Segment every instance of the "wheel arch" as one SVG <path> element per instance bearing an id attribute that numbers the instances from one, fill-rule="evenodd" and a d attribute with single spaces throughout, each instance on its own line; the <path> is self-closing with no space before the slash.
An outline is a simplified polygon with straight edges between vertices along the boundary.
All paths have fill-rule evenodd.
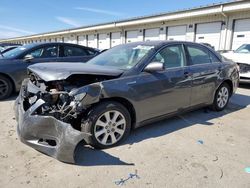
<path id="1" fill-rule="evenodd" d="M 230 98 L 232 96 L 233 92 L 233 82 L 229 79 L 224 80 L 222 83 L 221 83 L 217 89 L 224 83 L 227 83 L 229 85 L 230 89 Z"/>
<path id="2" fill-rule="evenodd" d="M 131 124 L 133 128 L 134 128 L 134 127 L 136 123 L 136 113 L 135 109 L 133 105 L 128 99 L 121 97 L 112 97 L 108 98 L 104 98 L 100 100 L 100 102 L 107 101 L 113 101 L 117 102 L 121 104 L 126 108 L 127 108 L 128 111 L 131 117 Z"/>

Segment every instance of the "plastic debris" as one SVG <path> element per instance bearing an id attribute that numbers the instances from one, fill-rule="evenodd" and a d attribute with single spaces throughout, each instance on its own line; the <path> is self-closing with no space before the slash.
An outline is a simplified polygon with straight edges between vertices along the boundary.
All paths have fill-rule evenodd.
<path id="1" fill-rule="evenodd" d="M 246 167 L 245 170 L 246 173 L 250 173 L 250 167 Z"/>
<path id="2" fill-rule="evenodd" d="M 128 178 L 124 179 L 120 179 L 119 181 L 115 181 L 115 184 L 119 186 L 121 186 L 125 184 L 129 179 L 135 179 L 133 178 L 140 179 L 140 178 L 137 174 L 137 169 L 134 174 L 131 174 L 131 172 L 128 176 Z"/>
<path id="3" fill-rule="evenodd" d="M 203 140 L 198 140 L 197 143 L 200 144 L 204 144 Z"/>

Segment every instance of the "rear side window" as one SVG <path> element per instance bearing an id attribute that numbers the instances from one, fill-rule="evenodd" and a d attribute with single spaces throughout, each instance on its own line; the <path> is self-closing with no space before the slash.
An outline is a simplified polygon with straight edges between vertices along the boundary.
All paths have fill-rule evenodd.
<path id="1" fill-rule="evenodd" d="M 211 63 L 216 63 L 221 62 L 218 57 L 211 52 L 209 52 L 210 58 L 210 60 L 213 62 Z"/>
<path id="2" fill-rule="evenodd" d="M 63 50 L 64 54 L 64 57 L 80 56 L 84 56 L 88 55 L 86 51 L 84 50 L 86 49 L 76 47 L 74 46 L 64 46 Z"/>
<path id="3" fill-rule="evenodd" d="M 187 50 L 189 55 L 189 60 L 190 60 L 189 64 L 193 65 L 206 64 L 211 63 L 210 55 L 209 54 L 207 50 L 197 47 L 193 46 L 187 46 Z"/>
<path id="4" fill-rule="evenodd" d="M 98 51 L 90 50 L 88 49 L 87 51 L 89 55 L 95 55 L 97 52 Z"/>

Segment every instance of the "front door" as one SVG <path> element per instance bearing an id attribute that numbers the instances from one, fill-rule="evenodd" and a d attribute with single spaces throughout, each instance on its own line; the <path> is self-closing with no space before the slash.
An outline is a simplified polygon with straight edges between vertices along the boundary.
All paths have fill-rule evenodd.
<path id="1" fill-rule="evenodd" d="M 178 44 L 179 45 L 173 45 L 167 46 L 160 50 L 154 57 L 151 62 L 160 62 L 164 64 L 165 70 L 157 72 L 141 72 L 141 75 L 138 76 L 137 83 L 135 84 L 133 89 L 139 93 L 138 102 L 141 108 L 139 113 L 141 121 L 148 119 L 159 116 L 175 112 L 186 108 L 190 106 L 191 88 L 191 78 L 188 73 L 190 68 L 185 66 L 186 63 L 183 46 Z"/>

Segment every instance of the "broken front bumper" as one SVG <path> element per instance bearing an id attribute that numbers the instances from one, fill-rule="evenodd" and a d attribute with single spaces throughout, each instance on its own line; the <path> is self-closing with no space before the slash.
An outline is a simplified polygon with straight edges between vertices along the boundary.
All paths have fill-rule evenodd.
<path id="1" fill-rule="evenodd" d="M 75 150 L 78 144 L 83 142 L 88 144 L 91 135 L 86 133 L 81 132 L 73 128 L 70 124 L 60 121 L 55 118 L 51 116 L 47 116 L 35 115 L 36 110 L 45 102 L 41 99 L 37 100 L 30 108 L 25 111 L 23 105 L 25 96 L 24 95 L 27 90 L 28 81 L 26 79 L 22 85 L 19 96 L 16 100 L 15 105 L 15 111 L 16 119 L 18 124 L 17 129 L 18 134 L 21 141 L 26 144 L 41 152 L 53 157 L 61 161 L 71 163 L 75 163 Z"/>
<path id="2" fill-rule="evenodd" d="M 250 66 L 249 64 L 239 63 L 238 64 L 240 71 L 239 76 L 240 74 L 240 81 L 242 82 L 247 81 L 245 82 L 250 82 Z"/>

